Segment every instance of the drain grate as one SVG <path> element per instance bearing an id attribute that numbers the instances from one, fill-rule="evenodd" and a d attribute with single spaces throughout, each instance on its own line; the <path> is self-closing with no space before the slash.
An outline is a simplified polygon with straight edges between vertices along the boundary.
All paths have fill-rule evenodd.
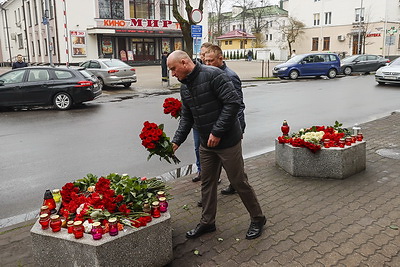
<path id="1" fill-rule="evenodd" d="M 392 149 L 380 149 L 376 151 L 376 153 L 384 157 L 390 158 L 393 159 L 400 159 L 400 149 L 396 148 Z"/>

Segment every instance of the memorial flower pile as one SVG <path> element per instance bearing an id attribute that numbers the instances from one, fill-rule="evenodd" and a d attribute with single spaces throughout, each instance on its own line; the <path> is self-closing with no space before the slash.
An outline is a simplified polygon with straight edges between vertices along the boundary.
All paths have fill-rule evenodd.
<path id="1" fill-rule="evenodd" d="M 340 139 L 351 135 L 350 131 L 346 128 L 342 128 L 342 124 L 335 120 L 335 126 L 313 126 L 309 128 L 301 129 L 298 132 L 294 133 L 290 136 L 279 136 L 278 139 L 279 143 L 288 143 L 295 147 L 305 147 L 309 149 L 314 153 L 321 149 L 324 144 L 324 140 L 326 143 L 326 147 L 339 147 L 339 143 Z"/>
<path id="2" fill-rule="evenodd" d="M 169 164 L 172 160 L 177 165 L 180 161 L 174 154 L 173 147 L 172 149 L 172 144 L 169 137 L 168 138 L 163 130 L 165 126 L 162 124 L 158 125 L 155 123 L 151 123 L 146 121 L 139 136 L 142 140 L 142 144 L 150 153 L 147 159 L 148 160 L 154 155 L 160 156 L 160 161 L 163 157 Z"/>
<path id="3" fill-rule="evenodd" d="M 166 98 L 164 101 L 163 106 L 164 110 L 164 114 L 171 114 L 172 117 L 176 119 L 177 119 L 180 117 L 181 113 L 181 109 L 182 105 L 181 101 L 175 98 Z"/>
<path id="4" fill-rule="evenodd" d="M 167 189 L 165 183 L 159 179 L 155 178 L 148 179 L 146 178 L 131 177 L 126 174 L 122 175 L 113 173 L 107 176 L 99 178 L 93 174 L 89 174 L 84 178 L 65 184 L 62 188 L 61 192 L 62 202 L 58 213 L 68 220 L 79 221 L 91 223 L 95 221 L 106 221 L 110 218 L 115 217 L 121 222 L 127 225 L 136 226 L 138 221 L 142 221 L 144 217 L 151 215 L 142 211 L 144 203 L 151 203 L 157 200 L 157 192 L 161 191 L 165 192 Z"/>

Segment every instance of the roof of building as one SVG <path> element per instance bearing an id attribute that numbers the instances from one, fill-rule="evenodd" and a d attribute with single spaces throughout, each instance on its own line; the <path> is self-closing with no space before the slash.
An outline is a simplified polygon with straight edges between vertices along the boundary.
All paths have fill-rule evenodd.
<path id="1" fill-rule="evenodd" d="M 277 5 L 270 5 L 270 6 L 251 8 L 249 8 L 244 11 L 241 12 L 235 16 L 233 16 L 232 12 L 226 12 L 228 13 L 232 13 L 229 15 L 231 15 L 233 19 L 242 17 L 243 12 L 247 13 L 246 14 L 246 17 L 258 16 L 265 17 L 273 16 L 277 16 L 281 15 L 282 16 L 287 16 L 289 12 L 281 8 Z"/>
<path id="2" fill-rule="evenodd" d="M 215 38 L 219 40 L 230 39 L 256 39 L 256 37 L 252 34 L 248 33 L 238 30 L 234 30 Z"/>

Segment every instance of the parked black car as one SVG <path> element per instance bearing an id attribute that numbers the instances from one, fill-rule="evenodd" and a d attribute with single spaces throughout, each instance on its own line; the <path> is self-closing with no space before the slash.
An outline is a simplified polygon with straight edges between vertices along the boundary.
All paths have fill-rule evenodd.
<path id="1" fill-rule="evenodd" d="M 346 75 L 350 75 L 353 72 L 358 72 L 367 73 L 378 70 L 380 67 L 385 66 L 389 63 L 390 63 L 390 60 L 376 55 L 355 55 L 348 57 L 341 60 L 341 72 Z"/>
<path id="2" fill-rule="evenodd" d="M 94 75 L 82 68 L 73 69 L 64 67 L 38 66 L 34 67 L 30 67 L 15 69 L 0 75 L 0 107 L 30 106 L 45 105 L 54 105 L 55 108 L 62 110 L 67 110 L 74 104 L 90 101 L 100 96 L 102 92 L 98 79 Z"/>

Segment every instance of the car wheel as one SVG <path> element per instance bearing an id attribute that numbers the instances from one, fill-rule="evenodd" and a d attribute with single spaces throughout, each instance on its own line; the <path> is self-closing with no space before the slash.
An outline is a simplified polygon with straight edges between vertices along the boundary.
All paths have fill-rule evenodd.
<path id="1" fill-rule="evenodd" d="M 105 85 L 104 84 L 104 80 L 100 77 L 98 77 L 99 83 L 100 88 L 102 89 Z"/>
<path id="2" fill-rule="evenodd" d="M 331 68 L 328 72 L 328 76 L 327 74 L 328 78 L 332 79 L 336 77 L 337 73 L 337 71 L 336 70 L 332 68 L 332 70 Z"/>
<path id="3" fill-rule="evenodd" d="M 131 86 L 131 83 L 125 83 L 123 84 L 125 88 L 127 88 Z"/>
<path id="4" fill-rule="evenodd" d="M 343 73 L 346 75 L 350 75 L 352 72 L 352 68 L 350 67 L 345 67 Z"/>
<path id="5" fill-rule="evenodd" d="M 293 70 L 289 72 L 289 78 L 293 80 L 297 79 L 299 75 L 299 72 L 295 70 Z"/>
<path id="6" fill-rule="evenodd" d="M 61 110 L 65 110 L 69 109 L 72 105 L 72 99 L 70 95 L 66 93 L 63 92 L 56 94 L 53 100 L 54 105 L 57 109 Z"/>

